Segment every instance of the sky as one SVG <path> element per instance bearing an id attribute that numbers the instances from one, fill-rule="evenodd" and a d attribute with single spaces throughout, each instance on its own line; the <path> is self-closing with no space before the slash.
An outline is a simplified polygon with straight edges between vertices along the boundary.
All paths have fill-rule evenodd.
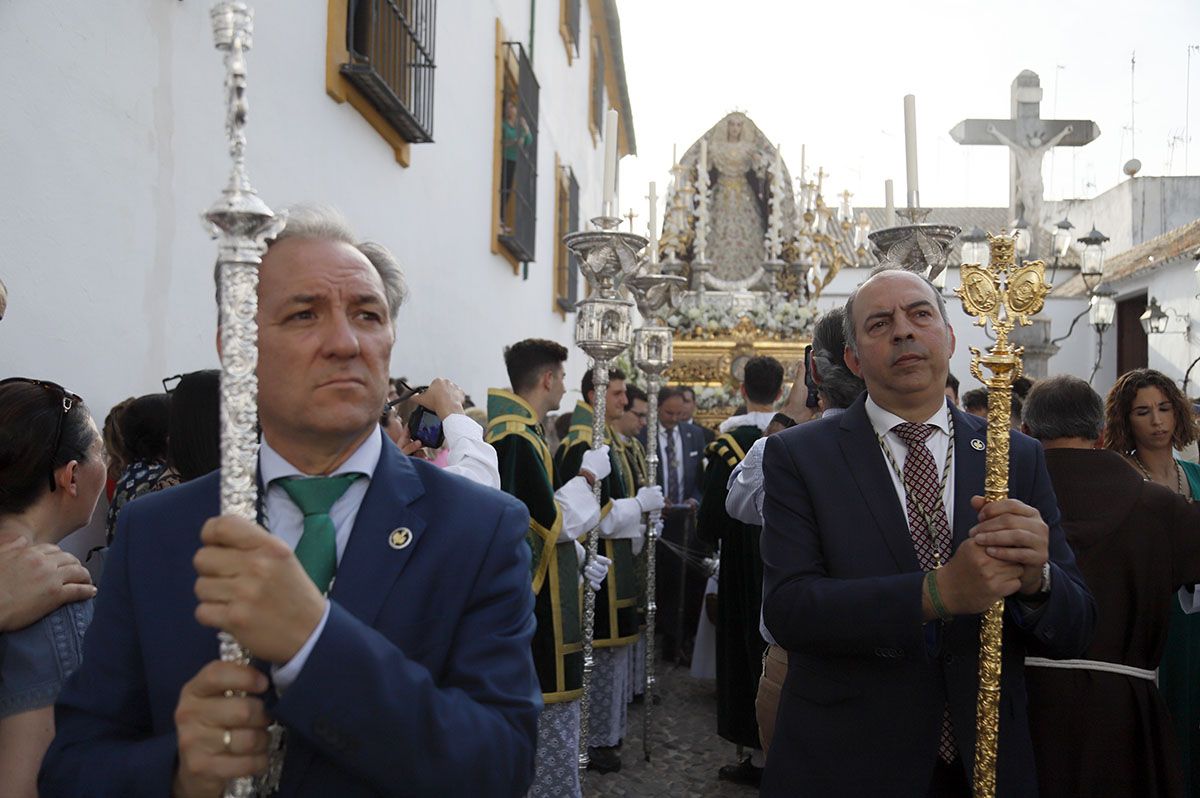
<path id="1" fill-rule="evenodd" d="M 768 138 L 780 144 L 792 175 L 798 174 L 801 146 L 806 145 L 808 169 L 825 168 L 827 203 L 849 188 L 854 205 L 883 206 L 885 179 L 893 178 L 898 205 L 905 195 L 903 96 L 916 96 L 919 180 L 923 206 L 1006 206 L 1008 202 L 1008 150 L 1001 146 L 962 146 L 950 139 L 949 130 L 964 118 L 1009 118 L 1011 84 L 1020 71 L 1030 68 L 1042 78 L 1042 119 L 1092 119 L 1100 125 L 1101 137 L 1082 148 L 1058 148 L 1044 159 L 1046 199 L 1094 197 L 1125 179 L 1121 166 L 1132 157 L 1142 160 L 1144 176 L 1185 174 L 1185 128 L 1190 109 L 1190 140 L 1186 173 L 1200 175 L 1200 47 L 1191 51 L 1191 86 L 1187 82 L 1189 46 L 1200 46 L 1200 2 L 1193 0 L 1092 1 L 1044 0 L 819 3 L 790 0 L 617 0 L 638 154 L 621 159 L 620 208 L 637 210 L 636 228 L 645 228 L 647 182 L 657 180 L 661 205 L 675 143 L 681 154 L 724 115 L 737 109 L 748 114 Z M 1131 57 L 1137 60 L 1131 86 Z"/>

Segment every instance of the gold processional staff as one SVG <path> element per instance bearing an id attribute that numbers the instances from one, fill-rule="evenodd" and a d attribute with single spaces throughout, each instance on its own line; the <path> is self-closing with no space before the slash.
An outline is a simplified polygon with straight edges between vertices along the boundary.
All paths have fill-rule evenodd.
<path id="1" fill-rule="evenodd" d="M 1030 325 L 1030 317 L 1042 310 L 1045 297 L 1052 286 L 1045 281 L 1043 262 L 1039 260 L 1017 265 L 1014 256 L 1014 238 L 1006 235 L 989 236 L 989 265 L 963 264 L 961 271 L 961 285 L 956 291 L 967 314 L 976 317 L 976 325 L 986 326 L 990 320 L 996 340 L 986 353 L 972 346 L 971 373 L 988 387 L 988 399 L 985 502 L 1007 499 L 1012 383 L 1021 376 L 1023 347 L 1010 345 L 1009 335 L 1017 324 Z M 983 616 L 980 635 L 979 680 L 977 704 L 977 732 L 973 788 L 974 798 L 993 798 L 995 792 L 1001 667 L 1003 599 L 992 605 Z M 985 377 L 984 367 L 991 373 Z"/>

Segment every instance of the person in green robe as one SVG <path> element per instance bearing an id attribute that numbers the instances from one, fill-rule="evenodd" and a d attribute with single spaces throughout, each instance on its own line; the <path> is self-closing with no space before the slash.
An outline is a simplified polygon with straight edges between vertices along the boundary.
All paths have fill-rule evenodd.
<path id="1" fill-rule="evenodd" d="M 607 576 L 596 595 L 593 637 L 595 659 L 589 698 L 589 768 L 605 773 L 620 771 L 621 763 L 618 747 L 626 731 L 628 664 L 631 646 L 638 638 L 637 598 L 633 558 L 633 540 L 643 536 L 642 514 L 663 507 L 662 491 L 658 487 L 638 489 L 630 493 L 634 484 L 623 459 L 609 450 L 611 473 L 601 480 L 601 551 L 612 562 Z M 577 475 L 592 444 L 595 388 L 590 370 L 583 378 L 581 389 L 584 399 L 576 405 L 568 433 L 555 454 L 554 467 L 556 484 L 561 485 Z M 624 372 L 612 368 L 606 395 L 606 445 L 615 438 L 611 424 L 623 416 L 627 407 Z"/>
<path id="2" fill-rule="evenodd" d="M 607 572 L 608 560 L 602 556 L 585 565 L 584 551 L 577 539 L 599 523 L 600 509 L 590 485 L 608 475 L 611 464 L 606 450 L 584 453 L 577 475 L 555 488 L 552 459 L 543 434 L 541 418 L 557 409 L 565 392 L 564 379 L 568 350 L 557 342 L 528 338 L 505 349 L 504 356 L 512 390 L 491 389 L 488 394 L 488 418 L 487 440 L 496 450 L 502 490 L 521 500 L 530 511 L 530 525 L 526 540 L 531 549 L 531 588 L 534 594 L 537 627 L 531 646 L 545 706 L 539 718 L 534 782 L 529 795 L 538 797 L 581 796 L 578 757 L 582 683 L 581 572 L 596 589 Z"/>
<path id="3" fill-rule="evenodd" d="M 623 461 L 627 473 L 631 475 L 634 491 L 648 485 L 648 468 L 644 446 L 639 438 L 647 427 L 649 415 L 647 394 L 637 385 L 627 382 L 626 391 L 628 404 L 625 414 L 612 425 L 615 432 L 613 450 Z M 634 568 L 636 587 L 639 637 L 631 653 L 629 667 L 630 681 L 627 687 L 627 699 L 632 702 L 640 699 L 644 693 L 645 679 L 646 622 L 648 547 L 641 545 L 641 540 L 636 538 L 633 542 Z"/>
<path id="4" fill-rule="evenodd" d="M 697 533 L 702 540 L 719 548 L 720 562 L 717 598 L 716 644 L 718 708 L 716 729 L 721 737 L 751 751 L 749 756 L 738 763 L 720 768 L 719 779 L 758 786 L 764 764 L 756 717 L 755 702 L 766 644 L 759 631 L 762 584 L 762 564 L 759 546 L 760 526 L 747 524 L 730 517 L 726 510 L 727 485 L 731 474 L 774 418 L 774 407 L 782 395 L 783 367 L 774 357 L 757 356 L 746 362 L 741 390 L 748 412 L 729 418 L 719 426 L 719 434 L 706 449 L 707 464 L 704 479 L 703 495 L 697 518 Z"/>

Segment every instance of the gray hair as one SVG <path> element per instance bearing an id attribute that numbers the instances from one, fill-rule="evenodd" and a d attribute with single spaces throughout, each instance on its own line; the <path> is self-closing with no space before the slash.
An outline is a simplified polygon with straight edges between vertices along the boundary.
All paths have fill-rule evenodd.
<path id="1" fill-rule="evenodd" d="M 302 238 L 345 243 L 355 248 L 367 259 L 376 270 L 382 281 L 391 321 L 395 323 L 401 306 L 407 297 L 407 288 L 402 269 L 398 262 L 385 246 L 372 242 L 360 242 L 341 213 L 330 206 L 301 204 L 287 208 L 287 221 L 281 233 L 268 243 L 268 250 L 276 244 L 290 238 Z M 220 305 L 219 262 L 214 268 L 214 281 L 217 285 L 217 301 Z"/>
<path id="2" fill-rule="evenodd" d="M 817 391 L 824 397 L 827 407 L 842 409 L 848 408 L 866 388 L 864 382 L 847 367 L 844 358 L 845 339 L 844 334 L 844 309 L 835 307 L 825 312 L 817 321 L 814 330 L 812 343 L 813 349 L 812 355 L 820 380 Z"/>
<path id="3" fill-rule="evenodd" d="M 872 269 L 864 282 L 851 291 L 845 305 L 845 316 L 843 320 L 843 334 L 847 345 L 857 356 L 857 332 L 853 318 L 853 304 L 860 290 L 875 277 L 886 272 L 894 272 L 898 271 L 912 274 L 922 280 L 929 288 L 935 298 L 938 309 L 942 319 L 949 328 L 950 323 L 946 304 L 941 292 L 928 278 L 921 274 L 889 264 L 883 264 Z"/>
<path id="4" fill-rule="evenodd" d="M 1027 396 L 1022 409 L 1022 420 L 1030 435 L 1044 441 L 1066 438 L 1080 438 L 1093 441 L 1099 438 L 1103 427 L 1104 409 L 1102 399 L 1089 384 L 1080 378 L 1068 375 L 1060 375 L 1036 381 Z"/>

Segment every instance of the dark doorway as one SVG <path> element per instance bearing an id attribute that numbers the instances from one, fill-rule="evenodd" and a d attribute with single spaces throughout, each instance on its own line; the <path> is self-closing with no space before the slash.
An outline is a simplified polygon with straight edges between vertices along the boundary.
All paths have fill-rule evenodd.
<path id="1" fill-rule="evenodd" d="M 1147 295 L 1142 294 L 1117 302 L 1117 372 L 1118 376 L 1136 368 L 1148 368 L 1148 343 L 1147 336 L 1140 322 L 1140 318 L 1147 308 Z"/>

